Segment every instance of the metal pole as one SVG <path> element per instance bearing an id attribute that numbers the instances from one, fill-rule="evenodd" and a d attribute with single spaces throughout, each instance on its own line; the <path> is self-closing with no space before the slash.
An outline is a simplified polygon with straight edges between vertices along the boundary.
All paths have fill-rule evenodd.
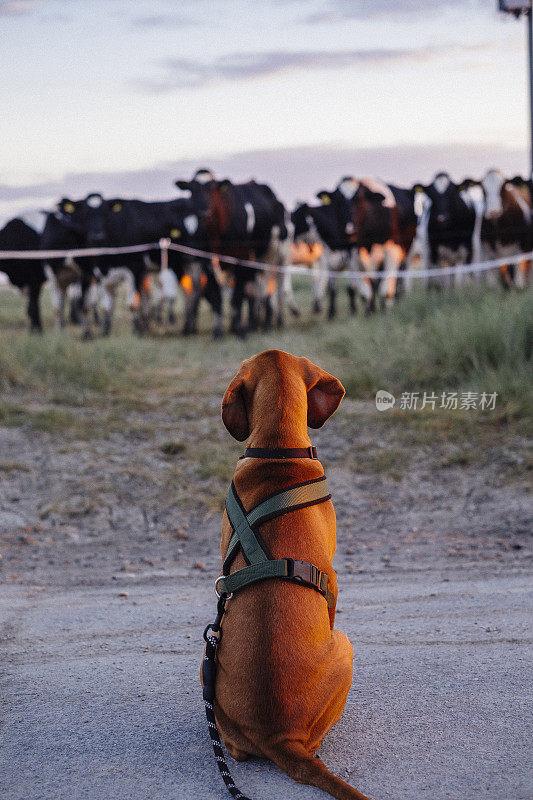
<path id="1" fill-rule="evenodd" d="M 526 12 L 527 36 L 529 67 L 529 152 L 529 177 L 533 181 L 533 8 Z"/>

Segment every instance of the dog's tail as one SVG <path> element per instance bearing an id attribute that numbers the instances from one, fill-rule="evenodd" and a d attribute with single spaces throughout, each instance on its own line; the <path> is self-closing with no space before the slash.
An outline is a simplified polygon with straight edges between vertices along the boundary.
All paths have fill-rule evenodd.
<path id="1" fill-rule="evenodd" d="M 369 798 L 330 772 L 319 758 L 311 756 L 300 742 L 283 742 L 265 754 L 293 779 L 300 783 L 314 786 L 328 793 L 339 800 L 370 800 Z"/>

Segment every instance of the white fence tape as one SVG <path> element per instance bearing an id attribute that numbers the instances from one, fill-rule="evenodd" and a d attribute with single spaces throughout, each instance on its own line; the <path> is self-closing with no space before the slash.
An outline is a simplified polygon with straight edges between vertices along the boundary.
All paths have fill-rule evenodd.
<path id="1" fill-rule="evenodd" d="M 21 251 L 0 251 L 0 260 L 42 260 L 60 258 L 69 258 L 129 254 L 160 249 L 164 255 L 169 249 L 189 255 L 210 260 L 215 259 L 221 262 L 236 266 L 243 266 L 262 271 L 271 271 L 277 274 L 313 275 L 318 274 L 305 265 L 290 265 L 280 266 L 222 255 L 173 243 L 165 238 L 156 243 L 119 247 L 109 247 L 63 250 Z M 533 251 L 497 259 L 449 267 L 422 269 L 414 267 L 398 273 L 398 277 L 423 278 L 476 273 L 487 271 L 533 259 Z M 325 277 L 364 278 L 384 278 L 385 272 L 358 271 L 346 269 L 342 271 L 320 270 L 320 275 Z"/>
<path id="2" fill-rule="evenodd" d="M 117 247 L 83 248 L 66 250 L 8 251 L 0 251 L 0 260 L 23 260 L 27 259 L 32 260 L 42 260 L 60 258 L 72 258 L 86 256 L 90 257 L 104 255 L 113 255 L 128 254 L 160 249 L 159 241 L 158 243 Z"/>
<path id="3" fill-rule="evenodd" d="M 401 277 L 434 277 L 458 274 L 465 274 L 490 270 L 524 261 L 533 260 L 533 251 L 526 253 L 522 253 L 494 260 L 441 268 L 421 269 L 413 268 L 397 273 Z M 199 257 L 216 258 L 221 262 L 248 267 L 259 270 L 268 270 L 275 273 L 312 275 L 313 273 L 309 267 L 301 265 L 278 266 L 262 262 L 239 259 L 229 256 L 219 255 L 171 243 L 168 248 Z M 321 270 L 320 275 L 328 277 L 356 277 L 381 278 L 385 277 L 385 272 L 372 272 L 364 270 L 356 271 L 347 269 L 342 271 Z"/>

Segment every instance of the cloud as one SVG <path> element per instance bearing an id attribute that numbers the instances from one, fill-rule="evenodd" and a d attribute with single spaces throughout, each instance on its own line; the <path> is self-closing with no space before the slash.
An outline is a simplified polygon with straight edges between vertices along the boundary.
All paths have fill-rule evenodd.
<path id="1" fill-rule="evenodd" d="M 311 24 L 336 22 L 350 20 L 374 19 L 378 17 L 400 16 L 409 17 L 439 13 L 445 8 L 460 8 L 464 12 L 471 9 L 483 7 L 483 0 L 373 0 L 369 2 L 365 0 L 329 0 L 320 11 L 305 16 L 303 21 Z"/>
<path id="2" fill-rule="evenodd" d="M 20 16 L 28 13 L 42 3 L 42 0 L 0 0 L 0 16 Z"/>
<path id="3" fill-rule="evenodd" d="M 398 62 L 413 63 L 424 62 L 441 56 L 463 54 L 467 49 L 472 50 L 486 49 L 490 43 L 473 44 L 470 48 L 447 45 L 397 49 L 378 48 L 341 51 L 273 51 L 253 53 L 234 53 L 219 57 L 213 61 L 207 62 L 195 59 L 177 58 L 167 59 L 161 63 L 167 69 L 167 75 L 160 79 L 148 80 L 144 79 L 133 81 L 132 85 L 141 91 L 151 93 L 165 92 L 183 88 L 198 88 L 218 82 L 227 82 L 274 76 L 281 73 L 313 69 L 326 70 L 341 69 L 357 65 L 367 67 Z"/>
<path id="4" fill-rule="evenodd" d="M 428 182 L 440 170 L 448 171 L 457 181 L 466 176 L 481 177 L 490 167 L 498 167 L 508 176 L 528 172 L 528 151 L 487 145 L 442 143 L 430 146 L 420 145 L 404 145 L 360 149 L 333 145 L 319 145 L 271 150 L 266 149 L 201 159 L 186 159 L 132 171 L 72 173 L 58 180 L 19 186 L 0 184 L 0 226 L 22 209 L 50 207 L 61 197 L 81 198 L 94 191 L 100 191 L 107 197 L 137 197 L 149 200 L 168 199 L 177 196 L 173 181 L 178 178 L 190 178 L 198 167 L 210 167 L 219 178 L 229 177 L 236 182 L 252 179 L 269 183 L 283 201 L 291 208 L 297 200 L 313 200 L 316 192 L 323 188 L 333 188 L 344 175 L 377 175 L 389 182 L 408 187 L 419 181 Z"/>
<path id="5" fill-rule="evenodd" d="M 199 23 L 193 19 L 183 15 L 169 14 L 152 14 L 143 16 L 132 18 L 132 25 L 139 28 L 148 29 L 152 28 L 185 27 L 195 26 Z"/>

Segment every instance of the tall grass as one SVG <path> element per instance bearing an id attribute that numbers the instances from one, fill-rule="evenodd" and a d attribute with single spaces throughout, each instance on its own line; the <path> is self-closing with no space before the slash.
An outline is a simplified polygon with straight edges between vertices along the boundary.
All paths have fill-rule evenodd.
<path id="1" fill-rule="evenodd" d="M 22 327 L 22 308 L 10 295 L 0 294 L 0 389 L 18 388 L 41 392 L 50 399 L 62 393 L 79 401 L 88 395 L 160 389 L 185 393 L 188 386 L 198 385 L 218 391 L 244 358 L 271 346 L 309 357 L 341 378 L 352 398 L 370 399 L 379 387 L 397 394 L 404 391 L 455 390 L 498 392 L 500 407 L 504 404 L 511 415 L 526 415 L 532 412 L 533 361 L 533 290 L 521 293 L 466 288 L 445 294 L 416 293 L 402 300 L 386 315 L 348 317 L 341 295 L 339 319 L 332 323 L 310 316 L 310 293 L 307 283 L 297 287 L 297 298 L 304 313 L 301 320 L 291 321 L 285 330 L 253 335 L 243 342 L 228 336 L 221 341 L 212 342 L 209 333 L 211 321 L 207 311 L 202 312 L 200 336 L 185 339 L 177 334 L 148 336 L 140 339 L 130 332 L 130 321 L 124 312 L 119 316 L 113 337 L 81 343 L 78 330 L 70 328 L 60 334 L 51 330 L 51 318 L 47 318 L 47 332 L 42 336 L 28 335 Z M 194 377 L 188 384 L 185 378 L 187 372 Z"/>

